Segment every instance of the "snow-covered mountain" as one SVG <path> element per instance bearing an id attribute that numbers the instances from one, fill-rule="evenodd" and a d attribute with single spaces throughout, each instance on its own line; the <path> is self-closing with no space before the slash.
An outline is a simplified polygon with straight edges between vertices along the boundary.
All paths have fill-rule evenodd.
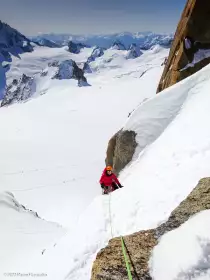
<path id="1" fill-rule="evenodd" d="M 0 101 L 4 95 L 4 90 L 6 86 L 6 79 L 5 74 L 9 69 L 9 65 L 7 65 L 7 62 L 11 62 L 12 59 L 10 55 L 18 57 L 21 53 L 34 51 L 33 50 L 33 48 L 29 39 L 27 38 L 15 29 L 6 24 L 1 21 L 0 22 Z"/>
<path id="2" fill-rule="evenodd" d="M 68 80 L 73 79 L 78 81 L 78 86 L 80 87 L 84 86 L 88 86 L 87 80 L 84 75 L 84 71 L 78 67 L 76 63 L 71 59 L 65 60 L 60 62 L 58 61 L 49 62 L 47 67 L 39 73 L 31 77 L 24 74 L 18 79 L 15 78 L 10 84 L 6 87 L 4 96 L 2 101 L 1 106 L 9 105 L 15 102 L 22 102 L 27 100 L 32 97 L 45 94 L 47 91 L 49 86 L 53 79 L 62 80 Z"/>
<path id="3" fill-rule="evenodd" d="M 0 62 L 5 61 L 11 61 L 11 53 L 13 56 L 17 56 L 20 54 L 25 52 L 29 52 L 33 51 L 33 48 L 31 44 L 31 41 L 15 29 L 4 23 L 0 21 Z"/>
<path id="4" fill-rule="evenodd" d="M 82 35 L 60 34 L 46 34 L 40 35 L 33 38 L 45 38 L 53 41 L 61 45 L 67 45 L 69 41 L 77 42 L 78 43 L 82 43 L 91 46 L 96 46 L 104 48 L 110 48 L 115 41 L 119 41 L 128 49 L 131 44 L 135 43 L 144 49 L 148 49 L 157 44 L 166 47 L 170 47 L 171 43 L 173 39 L 173 34 L 158 34 L 150 32 L 138 32 L 134 33 L 128 32 L 123 33 L 112 34 L 102 35 Z"/>

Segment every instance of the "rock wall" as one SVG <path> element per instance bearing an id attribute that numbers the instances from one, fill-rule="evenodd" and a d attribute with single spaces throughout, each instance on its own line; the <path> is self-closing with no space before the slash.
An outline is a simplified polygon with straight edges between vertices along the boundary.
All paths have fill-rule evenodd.
<path id="1" fill-rule="evenodd" d="M 195 214 L 204 210 L 210 209 L 210 178 L 203 178 L 189 195 L 171 214 L 167 221 L 154 229 L 138 232 L 124 237 L 126 248 L 130 261 L 132 275 L 134 280 L 140 279 L 143 280 L 152 280 L 152 279 L 149 273 L 149 260 L 153 249 L 158 243 L 160 237 L 167 232 L 177 228 Z M 108 246 L 99 252 L 93 265 L 91 280 L 126 280 L 128 279 L 121 247 L 121 243 L 120 238 L 115 238 L 109 241 Z"/>
<path id="2" fill-rule="evenodd" d="M 189 58 L 189 52 L 187 52 L 184 44 L 184 40 L 186 36 L 192 39 L 195 43 L 199 42 L 198 47 L 202 43 L 206 43 L 210 46 L 210 0 L 188 0 L 185 7 L 178 25 L 168 59 L 164 70 L 159 84 L 157 89 L 157 93 L 172 85 L 193 74 L 210 63 L 210 57 L 205 57 L 198 62 L 193 63 L 193 64 L 186 68 L 186 65 L 191 62 Z M 198 48 L 192 48 L 193 53 L 198 50 Z"/>
<path id="3" fill-rule="evenodd" d="M 118 175 L 121 170 L 131 161 L 137 146 L 137 143 L 135 139 L 137 134 L 133 131 L 125 131 L 121 130 L 118 132 L 110 139 L 107 150 L 107 154 L 105 162 L 106 162 L 106 165 L 110 165 L 114 167 L 114 172 Z"/>

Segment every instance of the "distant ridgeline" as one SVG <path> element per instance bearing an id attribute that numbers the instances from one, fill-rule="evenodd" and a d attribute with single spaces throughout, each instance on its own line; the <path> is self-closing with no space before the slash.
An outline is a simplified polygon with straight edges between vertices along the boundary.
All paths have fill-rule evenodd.
<path id="1" fill-rule="evenodd" d="M 43 40 L 48 40 L 56 44 L 61 46 L 68 45 L 68 42 L 71 41 L 75 43 L 79 43 L 84 45 L 94 47 L 92 46 L 97 46 L 103 48 L 108 48 L 112 47 L 115 42 L 119 42 L 124 45 L 126 49 L 130 49 L 129 48 L 131 44 L 135 44 L 139 46 L 143 49 L 149 49 L 153 46 L 158 44 L 164 47 L 170 47 L 173 39 L 173 34 L 157 34 L 150 32 L 139 32 L 135 33 L 126 32 L 120 33 L 108 35 L 87 35 L 89 36 L 81 35 L 59 34 L 45 34 L 31 38 L 35 42 L 43 42 Z"/>

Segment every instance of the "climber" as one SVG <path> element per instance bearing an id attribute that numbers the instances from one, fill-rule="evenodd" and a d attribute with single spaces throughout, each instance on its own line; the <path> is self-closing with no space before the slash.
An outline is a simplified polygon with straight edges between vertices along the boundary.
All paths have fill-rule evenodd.
<path id="1" fill-rule="evenodd" d="M 103 190 L 103 194 L 108 194 L 108 193 L 113 191 L 119 188 L 121 188 L 123 187 L 120 183 L 116 176 L 113 172 L 113 168 L 111 166 L 107 166 L 104 170 L 102 175 L 100 179 L 100 183 Z"/>

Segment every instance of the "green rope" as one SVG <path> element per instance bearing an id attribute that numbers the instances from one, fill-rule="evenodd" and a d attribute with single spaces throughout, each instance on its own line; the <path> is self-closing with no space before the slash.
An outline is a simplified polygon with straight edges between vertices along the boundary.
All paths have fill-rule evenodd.
<path id="1" fill-rule="evenodd" d="M 128 257 L 126 252 L 124 240 L 122 236 L 121 237 L 121 241 L 123 254 L 126 265 L 127 273 L 128 275 L 128 279 L 131 280 L 133 279 L 132 276 L 129 263 L 128 261 Z"/>
<path id="2" fill-rule="evenodd" d="M 122 250 L 126 266 L 128 277 L 129 280 L 133 280 L 131 272 L 129 263 L 128 258 L 126 251 L 124 240 L 122 236 L 121 237 Z M 113 232 L 112 223 L 111 208 L 111 192 L 109 192 L 109 216 L 110 222 L 111 236 L 113 239 Z"/>

